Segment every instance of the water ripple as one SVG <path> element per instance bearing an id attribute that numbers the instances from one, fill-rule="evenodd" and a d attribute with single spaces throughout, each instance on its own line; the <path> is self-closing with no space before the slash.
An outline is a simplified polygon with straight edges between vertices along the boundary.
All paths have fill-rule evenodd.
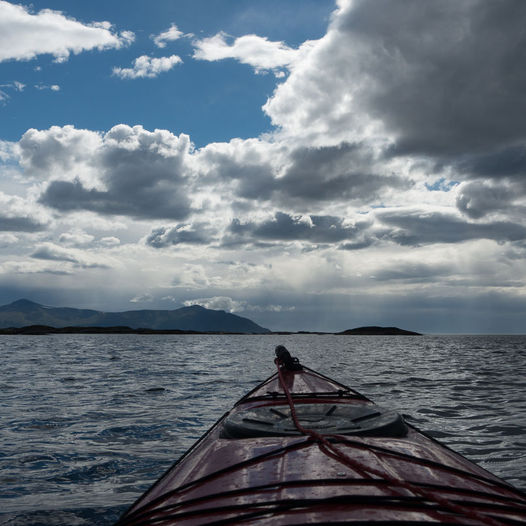
<path id="1" fill-rule="evenodd" d="M 526 408 L 524 388 L 526 373 L 526 337 L 517 336 L 427 336 L 423 338 L 295 335 L 283 336 L 103 335 L 52 335 L 44 336 L 3 336 L 0 345 L 4 360 L 0 375 L 1 404 L 0 451 L 0 525 L 109 525 L 243 394 L 275 371 L 271 355 L 276 344 L 284 344 L 307 365 L 353 387 L 383 406 L 396 408 L 419 427 L 518 487 L 526 488 Z"/>

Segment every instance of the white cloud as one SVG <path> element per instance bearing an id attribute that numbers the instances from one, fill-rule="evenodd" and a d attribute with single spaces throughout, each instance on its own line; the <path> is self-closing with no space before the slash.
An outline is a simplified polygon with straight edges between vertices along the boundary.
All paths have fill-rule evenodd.
<path id="1" fill-rule="evenodd" d="M 106 236 L 100 239 L 100 244 L 107 247 L 114 247 L 120 245 L 120 239 L 114 236 Z"/>
<path id="2" fill-rule="evenodd" d="M 11 159 L 16 159 L 17 155 L 17 149 L 18 151 L 17 143 L 10 142 L 8 141 L 4 141 L 0 140 L 0 161 L 7 161 Z"/>
<path id="3" fill-rule="evenodd" d="M 153 40 L 157 47 L 162 48 L 166 47 L 166 42 L 173 41 L 180 39 L 185 34 L 179 30 L 175 24 L 172 24 L 169 29 L 157 35 L 151 35 L 152 40 Z"/>
<path id="4" fill-rule="evenodd" d="M 0 236 L 0 247 L 4 247 L 8 246 L 13 245 L 19 242 L 19 241 L 18 237 L 11 233 L 1 233 Z"/>
<path id="5" fill-rule="evenodd" d="M 60 91 L 60 86 L 55 84 L 51 85 L 40 84 L 36 84 L 34 87 L 38 90 L 43 90 Z"/>
<path id="6" fill-rule="evenodd" d="M 44 208 L 35 204 L 34 201 L 20 197 L 15 195 L 11 195 L 0 192 L 0 231 L 19 232 L 38 232 L 47 229 L 51 221 L 51 216 Z"/>
<path id="7" fill-rule="evenodd" d="M 144 293 L 136 296 L 131 299 L 130 300 L 131 303 L 135 303 L 152 302 L 153 300 L 153 296 L 149 293 Z"/>
<path id="8" fill-rule="evenodd" d="M 186 306 L 199 305 L 209 309 L 218 310 L 223 310 L 229 312 L 235 312 L 244 311 L 246 306 L 246 301 L 236 301 L 229 297 L 221 296 L 215 297 L 194 299 L 185 301 L 182 303 Z"/>
<path id="9" fill-rule="evenodd" d="M 315 44 L 310 41 L 306 42 L 298 49 L 289 48 L 284 42 L 273 42 L 264 37 L 253 35 L 246 35 L 235 39 L 230 45 L 227 41 L 228 37 L 223 31 L 214 36 L 194 41 L 193 45 L 195 49 L 193 56 L 197 60 L 216 61 L 231 58 L 253 67 L 257 73 L 268 71 L 274 71 L 277 77 L 282 77 L 284 68 L 288 69 Z"/>
<path id="10" fill-rule="evenodd" d="M 70 246 L 78 246 L 89 245 L 94 241 L 94 236 L 83 231 L 75 231 L 71 232 L 66 232 L 62 233 L 59 237 L 59 243 Z"/>
<path id="11" fill-rule="evenodd" d="M 252 305 L 246 301 L 235 300 L 227 296 L 214 296 L 216 297 L 192 299 L 184 301 L 183 304 L 186 306 L 199 305 L 210 309 L 219 310 L 223 310 L 227 312 L 272 312 L 276 313 L 281 312 L 290 312 L 295 310 L 295 306 L 288 306 L 269 304 Z"/>
<path id="12" fill-rule="evenodd" d="M 4 102 L 8 100 L 10 96 L 8 92 L 9 90 L 13 90 L 18 92 L 22 92 L 26 86 L 26 85 L 18 81 L 14 81 L 0 84 L 0 102 Z"/>
<path id="13" fill-rule="evenodd" d="M 65 178 L 72 180 L 78 179 L 90 187 L 96 186 L 98 181 L 97 170 L 93 168 L 92 163 L 93 156 L 102 146 L 103 139 L 99 133 L 89 130 L 77 129 L 70 125 L 62 127 L 53 126 L 47 130 L 30 129 L 25 132 L 18 144 L 16 149 L 19 156 L 19 161 L 27 177 L 38 179 Z"/>
<path id="14" fill-rule="evenodd" d="M 135 59 L 133 68 L 127 68 L 113 67 L 113 74 L 123 79 L 148 78 L 154 78 L 164 72 L 171 70 L 176 65 L 182 63 L 182 59 L 176 55 L 172 55 L 168 57 L 153 58 L 146 55 L 144 55 Z"/>
<path id="15" fill-rule="evenodd" d="M 11 279 L 18 274 L 24 275 L 39 274 L 49 274 L 61 276 L 72 275 L 74 271 L 70 268 L 66 268 L 62 262 L 48 262 L 36 260 L 9 260 L 4 262 L 0 263 L 0 275 L 7 275 Z"/>
<path id="16" fill-rule="evenodd" d="M 119 34 L 112 30 L 112 25 L 108 22 L 95 22 L 88 24 L 84 24 L 59 12 L 46 9 L 34 14 L 29 11 L 26 7 L 0 0 L 0 62 L 7 60 L 30 60 L 41 54 L 52 54 L 58 62 L 67 60 L 71 53 L 77 54 L 92 49 L 102 50 L 112 48 L 120 48 L 134 41 L 134 34 L 128 31 L 124 31 Z"/>

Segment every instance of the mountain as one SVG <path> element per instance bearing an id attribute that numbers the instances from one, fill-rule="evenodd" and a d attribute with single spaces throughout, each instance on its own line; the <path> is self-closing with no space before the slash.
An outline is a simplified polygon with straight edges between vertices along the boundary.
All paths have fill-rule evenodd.
<path id="1" fill-rule="evenodd" d="M 395 327 L 364 326 L 366 327 L 361 327 L 347 330 L 337 334 L 348 335 L 422 335 L 419 333 L 402 329 Z"/>
<path id="2" fill-rule="evenodd" d="M 249 319 L 219 310 L 211 310 L 198 305 L 180 308 L 175 310 L 137 310 L 121 312 L 103 312 L 95 310 L 64 307 L 58 308 L 41 305 L 26 299 L 22 299 L 0 307 L 0 327 L 22 327 L 30 325 L 44 325 L 54 327 L 66 327 L 70 326 L 87 327 L 102 327 L 125 326 L 133 328 L 146 328 L 158 330 L 167 330 L 174 329 L 203 332 L 226 332 L 256 334 L 267 333 L 271 331 L 258 325 Z"/>

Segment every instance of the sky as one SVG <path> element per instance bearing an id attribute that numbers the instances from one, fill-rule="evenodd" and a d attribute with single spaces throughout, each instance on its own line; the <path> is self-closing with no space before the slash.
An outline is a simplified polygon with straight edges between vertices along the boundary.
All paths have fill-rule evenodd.
<path id="1" fill-rule="evenodd" d="M 265 0 L 129 0 L 125 2 L 35 0 L 29 4 L 0 0 L 0 305 L 23 297 L 47 305 L 115 311 L 142 309 L 171 309 L 196 304 L 245 316 L 272 330 L 338 331 L 365 325 L 395 326 L 427 333 L 526 333 L 526 3 L 522 0 Z"/>

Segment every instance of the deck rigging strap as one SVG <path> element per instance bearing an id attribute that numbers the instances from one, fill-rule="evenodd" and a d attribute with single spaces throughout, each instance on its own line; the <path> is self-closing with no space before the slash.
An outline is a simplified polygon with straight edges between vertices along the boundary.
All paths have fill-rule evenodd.
<path id="1" fill-rule="evenodd" d="M 304 427 L 298 420 L 293 399 L 283 375 L 283 370 L 289 370 L 286 362 L 281 359 L 282 351 L 278 353 L 279 346 L 276 350 L 277 357 L 274 361 L 276 365 L 280 384 L 286 396 L 294 424 L 300 433 L 309 436 L 315 440 L 321 452 L 356 471 L 364 476 L 371 478 L 371 475 L 375 475 L 387 481 L 396 486 L 402 487 L 412 492 L 420 495 L 439 504 L 457 514 L 463 515 L 491 526 L 503 526 L 502 522 L 452 502 L 448 499 L 435 494 L 432 492 L 408 482 L 397 478 L 384 471 L 365 465 L 359 461 L 348 456 L 327 439 L 327 437 L 337 437 L 337 435 L 329 435 L 325 436 L 313 430 Z M 376 456 L 380 463 L 383 461 L 376 451 L 370 450 L 372 454 Z M 294 374 L 293 370 L 288 374 Z"/>

